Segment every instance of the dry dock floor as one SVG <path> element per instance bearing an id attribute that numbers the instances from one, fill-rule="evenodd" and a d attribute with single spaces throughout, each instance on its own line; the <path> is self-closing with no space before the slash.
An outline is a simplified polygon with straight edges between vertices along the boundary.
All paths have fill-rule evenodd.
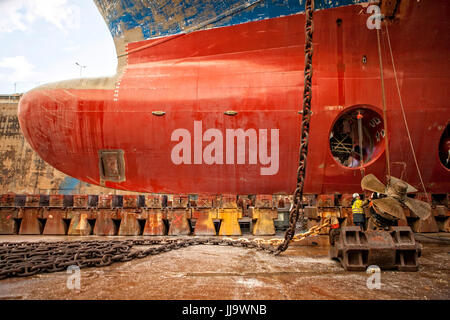
<path id="1" fill-rule="evenodd" d="M 68 273 L 64 272 L 39 274 L 25 278 L 12 278 L 0 280 L 0 299 L 108 299 L 195 300 L 270 299 L 268 300 L 308 299 L 450 299 L 450 234 L 417 234 L 416 237 L 423 245 L 422 255 L 419 259 L 420 267 L 419 272 L 381 271 L 381 289 L 369 289 L 366 284 L 369 275 L 364 272 L 345 272 L 337 261 L 331 260 L 328 256 L 329 245 L 327 236 L 320 236 L 309 239 L 303 243 L 290 246 L 286 252 L 279 256 L 273 256 L 255 249 L 205 245 L 188 247 L 157 255 L 121 263 L 116 263 L 106 267 L 81 269 L 80 290 L 67 288 Z M 76 237 L 46 236 L 0 236 L 0 242 L 11 241 L 49 241 L 76 240 L 81 239 Z M 90 236 L 91 240 L 108 239 L 119 239 L 122 237 L 100 237 Z M 432 240 L 430 236 L 445 238 L 446 242 Z"/>

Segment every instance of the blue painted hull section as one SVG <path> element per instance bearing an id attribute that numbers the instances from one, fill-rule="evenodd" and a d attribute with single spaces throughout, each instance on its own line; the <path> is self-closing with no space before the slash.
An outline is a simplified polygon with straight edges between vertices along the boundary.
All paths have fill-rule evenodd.
<path id="1" fill-rule="evenodd" d="M 94 0 L 102 13 L 114 38 L 121 37 L 124 31 L 140 28 L 142 32 L 142 40 L 178 34 L 189 28 L 194 27 L 246 4 L 255 4 L 248 8 L 241 10 L 225 18 L 212 23 L 208 28 L 222 27 L 291 15 L 300 13 L 304 11 L 304 0 L 250 0 L 246 1 L 240 0 L 182 0 L 166 1 L 132 0 Z M 327 9 L 354 4 L 367 2 L 367 0 L 315 0 L 315 10 Z"/>

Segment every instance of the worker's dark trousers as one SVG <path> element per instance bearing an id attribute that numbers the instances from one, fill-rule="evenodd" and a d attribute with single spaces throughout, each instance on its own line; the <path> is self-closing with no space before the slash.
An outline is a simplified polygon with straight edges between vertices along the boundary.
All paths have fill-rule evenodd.
<path id="1" fill-rule="evenodd" d="M 360 226 L 362 230 L 365 230 L 365 222 L 354 222 L 355 226 Z"/>

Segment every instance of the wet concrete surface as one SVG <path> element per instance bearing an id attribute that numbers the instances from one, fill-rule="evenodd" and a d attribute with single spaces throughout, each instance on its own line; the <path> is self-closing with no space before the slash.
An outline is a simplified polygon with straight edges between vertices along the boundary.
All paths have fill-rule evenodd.
<path id="1" fill-rule="evenodd" d="M 189 247 L 143 258 L 99 268 L 81 268 L 80 289 L 68 289 L 67 282 L 70 274 L 63 272 L 39 274 L 25 278 L 12 278 L 0 280 L 0 299 L 100 299 L 207 300 L 261 299 L 265 300 L 316 299 L 450 299 L 450 234 L 438 233 L 415 237 L 423 244 L 422 255 L 419 259 L 421 269 L 417 272 L 381 271 L 381 289 L 369 289 L 366 284 L 369 275 L 364 272 L 345 272 L 337 261 L 331 260 L 328 256 L 328 236 L 320 236 L 309 239 L 300 244 L 291 245 L 287 251 L 279 256 L 274 256 L 264 252 L 251 249 L 223 246 L 203 245 Z M 86 240 L 86 237 L 34 236 L 0 236 L 0 242 L 25 241 L 61 241 Z M 89 240 L 131 239 L 143 237 L 98 237 L 90 236 Z M 433 240 L 430 236 L 445 238 L 446 242 Z"/>

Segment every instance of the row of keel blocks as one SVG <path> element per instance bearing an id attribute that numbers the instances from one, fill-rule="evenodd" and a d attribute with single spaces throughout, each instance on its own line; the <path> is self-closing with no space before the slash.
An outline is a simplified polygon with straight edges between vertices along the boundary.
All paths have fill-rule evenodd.
<path id="1" fill-rule="evenodd" d="M 212 235 L 235 236 L 242 235 L 241 223 L 250 223 L 250 227 L 256 219 L 256 223 L 250 229 L 253 235 L 275 235 L 274 221 L 278 216 L 277 209 L 254 209 L 253 218 L 243 217 L 241 210 L 235 208 L 215 209 L 148 209 L 144 208 L 134 209 L 90 209 L 76 208 L 0 207 L 0 234 L 41 235 L 75 235 L 79 236 L 96 235 L 108 236 L 169 235 Z"/>
<path id="2" fill-rule="evenodd" d="M 202 195 L 162 194 L 132 195 L 109 195 L 23 195 L 10 193 L 0 195 L 0 207 L 67 207 L 86 208 L 90 207 L 107 208 L 164 208 L 168 207 L 177 208 L 186 208 L 190 207 L 203 208 L 246 208 L 250 207 L 265 208 L 289 208 L 292 202 L 292 195 L 236 195 L 232 194 L 214 195 Z M 353 198 L 351 194 L 303 194 L 303 206 L 323 208 L 351 207 Z M 448 210 L 450 203 L 450 194 L 433 194 L 417 193 L 413 195 L 417 199 L 426 201 L 431 198 L 433 208 L 443 207 Z M 360 195 L 363 199 L 366 195 L 362 193 Z"/>
<path id="3" fill-rule="evenodd" d="M 0 207 L 44 207 L 67 208 L 71 207 L 76 208 L 97 208 L 101 209 L 122 208 L 153 208 L 157 209 L 168 208 L 222 208 L 226 209 L 256 207 L 257 208 L 284 208 L 290 206 L 292 197 L 284 195 L 228 195 L 175 195 L 171 194 L 167 195 L 162 194 L 140 195 L 43 195 L 1 194 L 0 197 Z"/>

